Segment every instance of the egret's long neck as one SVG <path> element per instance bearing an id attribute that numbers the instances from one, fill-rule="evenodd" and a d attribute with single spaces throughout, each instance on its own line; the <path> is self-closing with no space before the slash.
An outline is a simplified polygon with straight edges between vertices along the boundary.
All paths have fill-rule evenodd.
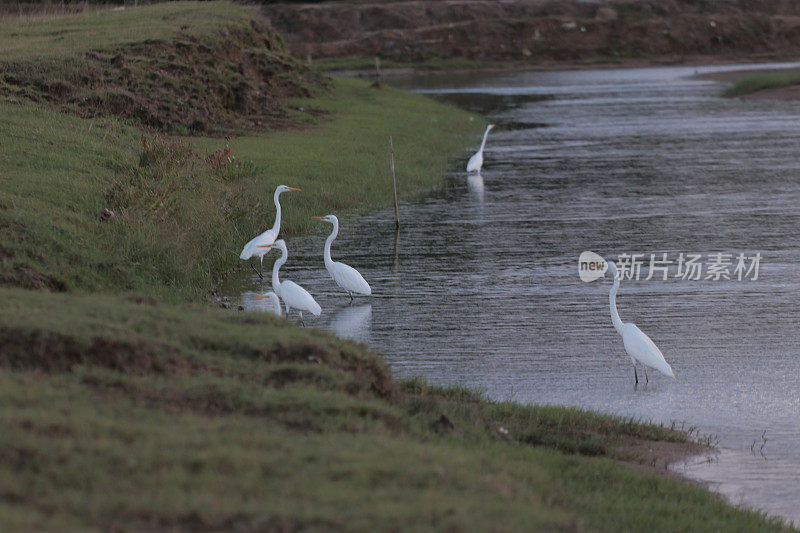
<path id="1" fill-rule="evenodd" d="M 333 228 L 331 233 L 327 239 L 325 243 L 324 250 L 324 261 L 326 266 L 327 266 L 333 263 L 330 250 L 332 242 L 335 240 L 338 234 L 338 221 L 333 221 Z"/>
<path id="2" fill-rule="evenodd" d="M 620 284 L 619 277 L 615 276 L 613 286 L 611 290 L 609 295 L 609 299 L 610 311 L 613 325 L 619 334 L 622 335 L 622 328 L 623 324 L 621 320 L 617 309 L 616 300 L 616 294 Z"/>
<path id="3" fill-rule="evenodd" d="M 488 126 L 483 137 L 482 143 L 480 147 L 479 152 L 483 152 L 488 136 L 490 129 Z"/>
<path id="4" fill-rule="evenodd" d="M 275 261 L 273 266 L 272 277 L 272 283 L 273 291 L 280 294 L 280 287 L 281 283 L 279 279 L 279 270 L 282 265 L 287 261 L 288 257 L 288 253 L 285 251 L 283 251 L 281 257 Z"/>
<path id="5" fill-rule="evenodd" d="M 274 224 L 272 230 L 278 235 L 280 230 L 281 220 L 281 206 L 279 201 L 280 191 L 276 191 L 274 195 L 274 203 L 276 207 L 276 215 Z"/>

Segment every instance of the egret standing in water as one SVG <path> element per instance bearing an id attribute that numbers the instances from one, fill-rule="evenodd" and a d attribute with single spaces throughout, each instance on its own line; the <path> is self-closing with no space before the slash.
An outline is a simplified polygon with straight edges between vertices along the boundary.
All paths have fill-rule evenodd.
<path id="1" fill-rule="evenodd" d="M 483 153 L 489 132 L 495 125 L 490 123 L 486 128 L 481 145 L 479 149 L 469 160 L 466 168 L 467 172 L 480 172 L 483 162 Z"/>
<path id="2" fill-rule="evenodd" d="M 304 311 L 309 312 L 315 316 L 320 316 L 321 312 L 321 307 L 307 291 L 299 285 L 289 280 L 281 282 L 279 279 L 279 269 L 288 260 L 288 251 L 284 240 L 280 239 L 269 245 L 264 245 L 264 248 L 268 250 L 274 248 L 281 250 L 282 254 L 280 258 L 276 260 L 273 266 L 272 277 L 272 287 L 274 292 L 283 300 L 288 318 L 291 309 L 297 309 L 301 324 L 304 324 L 302 314 Z"/>
<path id="3" fill-rule="evenodd" d="M 245 245 L 240 255 L 240 259 L 246 260 L 257 256 L 260 260 L 261 271 L 256 272 L 263 280 L 263 257 L 269 250 L 269 245 L 273 245 L 279 234 L 281 222 L 281 206 L 279 200 L 280 194 L 287 191 L 300 191 L 300 189 L 286 186 L 287 185 L 279 185 L 274 192 L 274 203 L 276 207 L 276 215 L 273 227 L 267 230 L 254 238 Z M 255 269 L 251 262 L 251 268 Z"/>
<path id="4" fill-rule="evenodd" d="M 277 316 L 281 316 L 281 304 L 279 299 L 277 295 L 272 290 L 262 295 L 254 296 L 253 299 L 254 300 L 268 299 L 271 307 L 268 310 Z"/>
<path id="5" fill-rule="evenodd" d="M 338 218 L 334 215 L 327 215 L 324 217 L 311 217 L 314 219 L 321 220 L 332 224 L 333 228 L 331 233 L 325 242 L 324 251 L 324 261 L 326 268 L 334 281 L 343 289 L 348 293 L 351 303 L 353 300 L 353 293 L 366 296 L 371 295 L 371 288 L 364 278 L 355 268 L 340 262 L 332 261 L 330 249 L 332 243 L 336 238 L 338 234 L 339 226 Z"/>
<path id="6" fill-rule="evenodd" d="M 635 376 L 635 383 L 638 384 L 638 375 L 636 369 L 636 362 L 642 363 L 645 369 L 646 382 L 649 381 L 646 371 L 647 367 L 654 368 L 666 376 L 676 378 L 670 366 L 665 360 L 661 352 L 652 340 L 633 323 L 623 323 L 618 313 L 616 303 L 616 294 L 620 284 L 619 274 L 615 264 L 608 260 L 608 269 L 613 275 L 613 285 L 609 295 L 609 304 L 613 326 L 622 337 L 624 346 L 633 363 Z"/>

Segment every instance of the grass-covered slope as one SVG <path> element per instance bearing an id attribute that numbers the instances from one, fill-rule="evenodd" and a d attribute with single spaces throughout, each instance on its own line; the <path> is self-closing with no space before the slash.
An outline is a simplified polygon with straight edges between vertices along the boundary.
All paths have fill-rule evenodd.
<path id="1" fill-rule="evenodd" d="M 210 289 L 217 275 L 239 264 L 238 253 L 249 239 L 273 224 L 272 192 L 281 182 L 304 190 L 284 196 L 283 233 L 289 237 L 309 229 L 310 216 L 391 205 L 391 183 L 388 167 L 388 135 L 394 135 L 400 196 L 404 200 L 438 185 L 448 155 L 461 150 L 472 132 L 481 126 L 465 112 L 392 89 L 376 90 L 358 82 L 337 82 L 331 93 L 301 102 L 328 111 L 316 126 L 269 135 L 231 139 L 232 164 L 215 166 L 207 157 L 227 144 L 228 140 L 208 138 L 188 141 L 146 136 L 117 120 L 91 121 L 53 112 L 52 108 L 25 103 L 0 102 L 0 134 L 5 140 L 0 160 L 3 173 L 0 188 L 0 284 L 58 290 L 132 290 L 169 297 L 196 298 Z M 104 223 L 98 218 L 104 206 L 114 210 L 118 217 Z"/>
<path id="2" fill-rule="evenodd" d="M 781 527 L 756 513 L 733 509 L 699 486 L 620 466 L 619 459 L 649 465 L 648 448 L 683 442 L 686 435 L 666 428 L 570 409 L 487 402 L 479 395 L 457 387 L 441 389 L 416 381 L 395 383 L 379 358 L 367 349 L 319 331 L 286 327 L 282 320 L 263 315 L 241 316 L 193 305 L 176 307 L 141 298 L 42 293 L 0 288 L 0 402 L 3 424 L 0 440 L 0 530 L 295 530 L 302 529 L 389 530 L 591 530 L 778 531 Z"/>
<path id="3" fill-rule="evenodd" d="M 212 132 L 275 128 L 294 123 L 292 114 L 286 109 L 285 98 L 305 96 L 324 85 L 324 79 L 288 54 L 282 41 L 266 23 L 252 16 L 243 7 L 223 2 L 206 4 L 194 3 L 159 4 L 140 8 L 86 13 L 69 17 L 8 18 L 0 22 L 0 92 L 18 98 L 50 102 L 84 117 L 123 117 L 134 124 L 171 132 Z"/>
<path id="4" fill-rule="evenodd" d="M 252 19 L 247 12 L 231 2 L 172 2 L 139 7 L 135 9 L 125 8 L 112 9 L 114 6 L 67 16 L 52 15 L 44 8 L 42 15 L 33 14 L 19 17 L 5 16 L 0 23 L 0 60 L 39 60 L 54 58 L 65 58 L 95 50 L 107 50 L 148 41 L 167 41 L 185 33 L 210 34 L 230 25 L 248 24 Z M 47 8 L 47 4 L 43 3 L 42 7 Z"/>
<path id="5" fill-rule="evenodd" d="M 299 98 L 271 85 L 258 87 L 262 98 L 280 103 L 279 113 L 294 124 L 294 129 L 227 139 L 210 137 L 189 140 L 142 132 L 134 126 L 149 122 L 107 109 L 102 118 L 83 119 L 57 109 L 32 95 L 40 84 L 14 77 L 16 88 L 0 90 L 0 135 L 5 140 L 0 159 L 3 180 L 0 186 L 0 229 L 0 270 L 0 285 L 53 290 L 134 291 L 181 299 L 202 297 L 220 274 L 239 264 L 241 245 L 273 223 L 272 191 L 280 182 L 304 189 L 286 197 L 282 230 L 288 237 L 308 229 L 311 215 L 389 205 L 391 192 L 388 170 L 388 135 L 395 137 L 401 200 L 438 184 L 447 156 L 460 150 L 482 124 L 461 110 L 395 90 L 370 88 L 362 82 L 324 82 L 312 97 Z M 0 40 L 8 42 L 65 31 L 74 52 L 71 56 L 62 49 L 53 61 L 44 43 L 33 52 L 11 54 L 16 66 L 44 79 L 50 67 L 75 60 L 75 73 L 85 73 L 86 54 L 81 52 L 92 41 L 96 55 L 111 57 L 120 46 L 148 57 L 180 45 L 190 34 L 196 43 L 208 43 L 204 52 L 215 72 L 233 72 L 245 67 L 240 52 L 221 42 L 225 35 L 260 35 L 263 39 L 251 47 L 269 55 L 266 44 L 281 42 L 268 29 L 254 31 L 264 25 L 238 6 L 223 3 L 191 4 L 163 4 L 121 12 L 111 11 L 32 21 L 18 32 L 8 19 L 0 25 Z M 135 78 L 144 84 L 128 94 L 172 110 L 158 114 L 166 130 L 175 130 L 193 113 L 216 125 L 214 112 L 193 106 L 191 99 L 177 107 L 159 97 L 169 75 L 152 62 L 142 60 Z M 203 86 L 200 92 L 229 97 L 216 86 L 232 87 L 229 81 L 190 73 L 189 82 Z M 266 65 L 290 71 L 284 78 L 299 81 L 307 70 L 285 54 Z M 174 96 L 190 88 L 185 76 L 170 83 Z M 102 223 L 98 217 L 105 206 L 116 212 L 116 218 Z M 114 24 L 121 26 L 118 37 L 98 31 Z M 108 67 L 114 75 L 132 65 L 127 54 L 121 67 Z M 139 18 L 154 25 L 152 32 L 143 31 Z M 234 115 L 243 120 L 249 116 L 240 109 Z M 138 33 L 129 32 L 126 25 L 135 23 Z M 199 58 L 190 55 L 186 61 L 195 65 Z M 260 129 L 272 130 L 274 122 Z"/>

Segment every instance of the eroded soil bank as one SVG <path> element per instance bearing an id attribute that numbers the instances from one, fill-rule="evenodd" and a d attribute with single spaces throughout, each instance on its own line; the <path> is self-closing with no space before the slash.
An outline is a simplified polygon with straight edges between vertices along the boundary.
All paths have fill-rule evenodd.
<path id="1" fill-rule="evenodd" d="M 376 55 L 386 59 L 416 62 L 435 57 L 520 62 L 530 65 L 559 61 L 623 60 L 649 58 L 665 61 L 680 61 L 692 56 L 737 57 L 787 57 L 800 53 L 800 4 L 778 0 L 759 2 L 736 0 L 717 2 L 696 2 L 685 0 L 622 2 L 605 0 L 600 2 L 515 0 L 500 2 L 485 0 L 449 0 L 439 1 L 322 3 L 318 4 L 268 4 L 261 8 L 278 32 L 283 35 L 293 53 L 302 57 L 321 58 Z"/>
<path id="2" fill-rule="evenodd" d="M 195 133 L 206 134 L 251 131 L 272 131 L 296 125 L 303 114 L 314 114 L 314 109 L 289 108 L 288 100 L 308 97 L 328 86 L 327 80 L 288 53 L 280 37 L 258 18 L 243 17 L 221 25 L 213 31 L 199 31 L 176 19 L 176 32 L 168 39 L 142 39 L 137 42 L 79 50 L 75 53 L 40 57 L 18 53 L 0 57 L 0 95 L 15 101 L 21 99 L 52 103 L 83 118 L 118 117 L 138 126 L 173 133 Z M 32 29 L 10 34 L 8 27 L 0 28 L 0 40 L 12 43 L 14 38 L 34 40 L 39 36 Z M 58 50 L 59 42 L 53 38 L 52 46 Z M 33 28 L 44 25 L 37 21 Z"/>

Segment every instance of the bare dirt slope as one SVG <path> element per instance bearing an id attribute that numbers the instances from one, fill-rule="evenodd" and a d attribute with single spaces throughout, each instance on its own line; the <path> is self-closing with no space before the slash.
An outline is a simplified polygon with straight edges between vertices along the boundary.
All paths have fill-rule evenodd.
<path id="1" fill-rule="evenodd" d="M 398 60 L 417 61 L 432 57 L 458 57 L 483 60 L 538 62 L 657 57 L 679 59 L 686 56 L 709 55 L 726 57 L 748 55 L 782 57 L 800 54 L 800 3 L 787 0 L 644 0 L 640 1 L 445 0 L 296 4 L 267 4 L 262 11 L 288 43 L 292 52 L 303 57 L 379 56 Z"/>

